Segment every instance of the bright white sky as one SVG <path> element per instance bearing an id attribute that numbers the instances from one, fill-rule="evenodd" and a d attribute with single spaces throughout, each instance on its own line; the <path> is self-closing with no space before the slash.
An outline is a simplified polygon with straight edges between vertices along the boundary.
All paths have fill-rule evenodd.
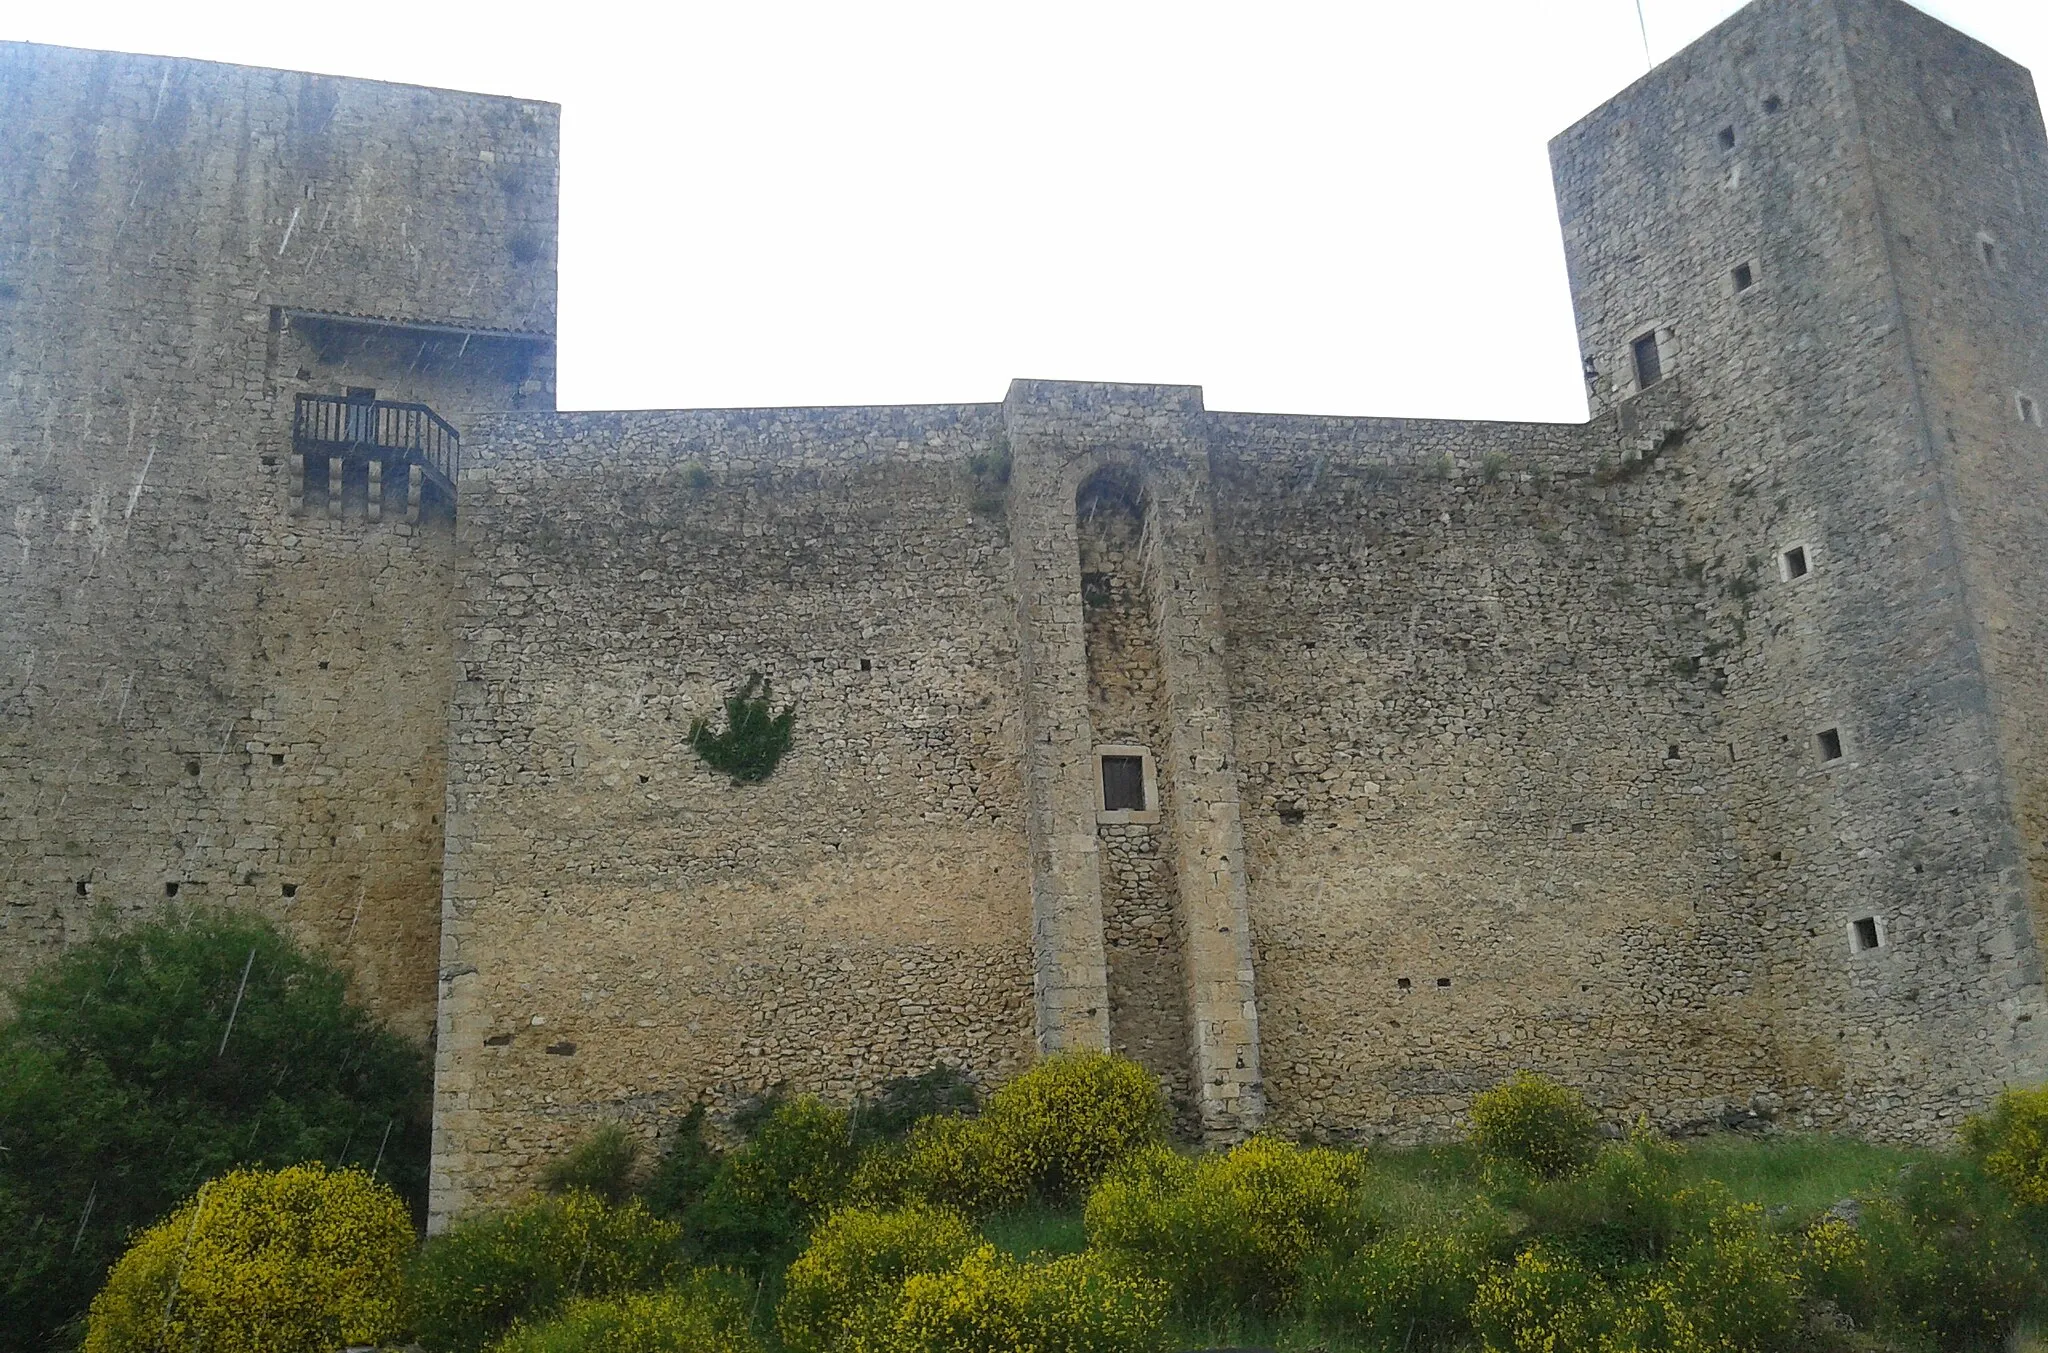
<path id="1" fill-rule="evenodd" d="M 560 394 L 565 409 L 995 401 L 1012 376 L 1201 383 L 1211 409 L 1577 421 L 1584 411 L 1545 142 L 1645 70 L 1634 0 L 1266 0 L 971 0 L 804 3 L 758 0 L 637 5 L 361 0 L 334 7 L 215 0 L 18 0 L 0 16 L 0 37 L 223 60 L 544 98 L 563 104 Z M 2037 70 L 2048 66 L 2048 4 L 2040 0 L 1921 0 L 1922 7 Z M 1738 0 L 1644 0 L 1650 50 L 1660 61 L 1738 7 Z"/>

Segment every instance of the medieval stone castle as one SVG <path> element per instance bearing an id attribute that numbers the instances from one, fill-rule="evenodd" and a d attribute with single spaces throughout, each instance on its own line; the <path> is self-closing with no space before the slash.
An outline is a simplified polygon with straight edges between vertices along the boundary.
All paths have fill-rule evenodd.
<path id="1" fill-rule="evenodd" d="M 2003 1084 L 2048 1075 L 2041 946 L 2048 895 L 2048 141 L 2027 72 L 1896 0 L 1759 0 L 1554 140 L 1552 156 L 1592 408 L 1580 425 L 1213 413 L 1196 388 L 1016 381 L 999 403 L 916 407 L 554 413 L 557 110 L 543 103 L 178 60 L 0 45 L 0 687 L 0 960 L 10 978 L 80 934 L 97 907 L 141 914 L 170 900 L 256 907 L 339 956 L 387 1020 L 436 1047 L 436 1218 L 525 1187 L 540 1161 L 605 1118 L 654 1130 L 700 1096 L 726 1107 L 776 1082 L 841 1098 L 944 1062 L 999 1081 L 1042 1049 L 1115 1047 L 1159 1072 L 1190 1129 L 1416 1137 L 1453 1128 L 1475 1091 L 1524 1066 L 1578 1085 L 1609 1112 L 1683 1121 L 1756 1115 L 1901 1139 L 1938 1139 Z M 688 728 L 758 672 L 797 710 L 794 745 L 765 781 L 736 785 L 693 751 Z M 1477 317 L 1464 365 L 1506 361 Z"/>

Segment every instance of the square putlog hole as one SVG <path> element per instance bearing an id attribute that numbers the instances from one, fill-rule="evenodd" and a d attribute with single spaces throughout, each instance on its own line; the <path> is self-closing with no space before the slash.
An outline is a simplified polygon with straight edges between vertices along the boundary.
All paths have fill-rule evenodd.
<path id="1" fill-rule="evenodd" d="M 1834 762 L 1843 759 L 1843 744 L 1840 732 L 1834 727 L 1819 731 L 1816 735 L 1816 742 L 1820 757 L 1823 762 Z"/>

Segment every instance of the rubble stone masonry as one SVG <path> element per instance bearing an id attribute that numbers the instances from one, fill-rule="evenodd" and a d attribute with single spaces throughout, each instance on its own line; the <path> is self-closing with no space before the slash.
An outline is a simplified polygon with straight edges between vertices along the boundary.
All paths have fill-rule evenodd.
<path id="1" fill-rule="evenodd" d="M 342 955 L 386 1018 L 436 1042 L 435 1224 L 529 1188 L 543 1162 L 606 1120 L 658 1139 L 693 1102 L 723 1114 L 772 1087 L 848 1100 L 943 1062 L 993 1085 L 1047 1050 L 1116 1048 L 1162 1076 L 1186 1132 L 1423 1140 L 1458 1132 L 1474 1093 L 1525 1066 L 1580 1087 L 1604 1113 L 1681 1124 L 1762 1118 L 1937 1142 L 2004 1084 L 2048 1075 L 2040 928 L 2048 919 L 2048 336 L 2048 141 L 2027 73 L 1895 0 L 1759 0 L 1556 139 L 1551 147 L 1592 415 L 1575 426 L 1214 412 L 1196 388 L 1017 380 L 1000 403 L 891 408 L 553 413 L 554 110 L 543 104 L 137 57 L 0 46 L 0 589 L 0 962 L 13 975 L 76 935 L 98 905 L 137 915 L 172 897 L 258 906 Z M 292 396 L 355 387 L 431 405 L 462 432 L 457 491 L 406 522 L 361 471 L 293 465 Z M 696 756 L 689 729 L 758 673 L 796 718 L 793 746 L 765 781 L 738 785 Z M 1107 795 L 1104 757 L 1143 764 L 1137 801 Z"/>

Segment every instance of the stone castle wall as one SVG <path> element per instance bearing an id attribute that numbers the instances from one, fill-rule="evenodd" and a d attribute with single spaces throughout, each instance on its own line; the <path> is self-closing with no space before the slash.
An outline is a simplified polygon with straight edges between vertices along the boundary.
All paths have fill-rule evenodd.
<path id="1" fill-rule="evenodd" d="M 1001 516 L 977 512 L 969 458 L 996 450 L 1001 424 L 993 405 L 937 408 L 500 416 L 473 422 L 460 516 L 465 577 L 451 757 L 434 1213 L 439 1217 L 526 1185 L 542 1160 L 619 1113 L 652 1131 L 702 1096 L 722 1110 L 783 1082 L 842 1100 L 942 1061 L 999 1080 L 1033 1051 L 1030 873 L 1023 826 L 1018 661 L 1010 550 Z M 794 748 L 765 782 L 739 786 L 701 763 L 687 730 L 757 671 L 797 710 Z"/>
<path id="2" fill-rule="evenodd" d="M 292 394 L 399 380 L 350 349 L 309 352 L 289 310 L 427 318 L 503 329 L 553 329 L 556 110 L 547 105 L 273 71 L 0 43 L 0 510 L 0 861 L 0 979 L 10 980 L 85 931 L 96 908 L 133 916 L 172 901 L 254 906 L 344 956 L 365 996 L 399 1027 L 422 1038 L 432 1029 L 454 573 L 453 533 L 444 516 L 417 524 L 287 514 Z M 509 385 L 468 361 L 409 373 L 409 389 L 457 415 L 482 403 L 551 400 L 544 359 Z"/>
<path id="3" fill-rule="evenodd" d="M 192 63 L 0 45 L 0 405 L 0 676 L 0 976 L 75 938 L 100 904 L 134 915 L 173 899 L 257 906 L 344 955 L 386 1018 L 437 1043 L 434 1223 L 526 1189 L 544 1161 L 606 1119 L 655 1136 L 696 1101 L 723 1112 L 774 1086 L 848 1099 L 943 1062 L 994 1084 L 1045 1050 L 1115 1047 L 1163 1076 L 1185 1130 L 1219 1140 L 1254 1129 L 1411 1140 L 1455 1132 L 1475 1092 L 1525 1066 L 1582 1087 L 1604 1111 L 1679 1123 L 1752 1114 L 1933 1141 L 2005 1081 L 2048 1074 L 2039 926 L 2048 856 L 2047 627 L 2045 418 L 2048 144 L 2026 74 L 1893 0 L 1759 0 L 1552 144 L 1593 417 L 1575 426 L 1213 413 L 1195 388 L 1017 381 L 1000 405 L 562 414 L 552 411 L 555 110 L 542 104 Z M 289 457 L 292 396 L 361 386 L 435 406 L 464 432 L 458 510 L 372 519 L 364 480 L 333 501 Z M 765 782 L 736 785 L 697 758 L 689 729 L 757 673 L 797 712 L 794 748 Z M 1138 755 L 1150 769 L 1141 810 L 1108 809 L 1100 757 Z M 1656 343 L 1661 380 L 1640 378 L 1638 340 Z"/>

